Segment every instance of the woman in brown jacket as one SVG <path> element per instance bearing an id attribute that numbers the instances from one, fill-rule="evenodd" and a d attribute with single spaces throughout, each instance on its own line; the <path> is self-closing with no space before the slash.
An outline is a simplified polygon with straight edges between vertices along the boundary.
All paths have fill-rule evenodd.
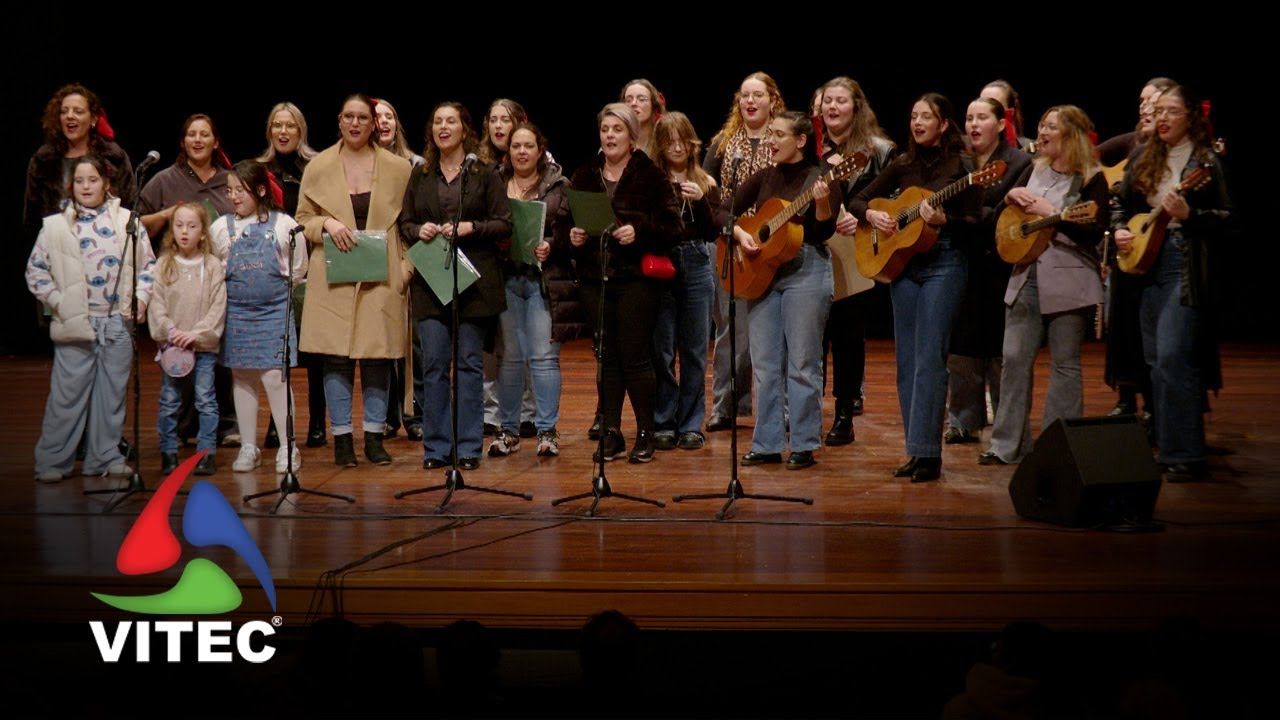
<path id="1" fill-rule="evenodd" d="M 352 95 L 345 101 L 339 119 L 341 140 L 308 163 L 302 179 L 297 216 L 311 249 L 308 287 L 304 307 L 300 351 L 325 355 L 325 392 L 334 438 L 335 464 L 346 467 L 356 466 L 351 415 L 355 360 L 360 361 L 363 392 L 365 455 L 372 463 L 389 464 L 391 459 L 382 446 L 388 398 L 388 375 L 390 360 L 404 357 L 407 341 L 405 288 L 413 268 L 404 256 L 396 223 L 411 169 L 409 162 L 377 146 L 372 102 L 363 95 Z M 324 236 L 328 234 L 339 252 L 350 252 L 360 231 L 386 233 L 387 281 L 328 284 Z"/>

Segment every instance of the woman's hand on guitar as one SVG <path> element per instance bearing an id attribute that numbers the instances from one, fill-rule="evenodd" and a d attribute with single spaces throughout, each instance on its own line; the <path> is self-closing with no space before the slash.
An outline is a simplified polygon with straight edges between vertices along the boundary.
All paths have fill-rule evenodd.
<path id="1" fill-rule="evenodd" d="M 1161 204 L 1164 210 L 1169 213 L 1172 217 L 1180 221 L 1185 220 L 1189 217 L 1190 209 L 1188 204 L 1183 196 L 1176 192 L 1169 192 L 1163 199 Z"/>
<path id="2" fill-rule="evenodd" d="M 1123 228 L 1115 230 L 1113 238 L 1119 255 L 1126 255 L 1132 250 L 1134 234 L 1129 230 Z"/>
<path id="3" fill-rule="evenodd" d="M 1047 217 L 1056 214 L 1056 210 L 1046 199 L 1031 192 L 1025 186 L 1012 189 L 1006 196 L 1006 202 L 1016 206 L 1028 213 L 1043 217 Z"/>
<path id="4" fill-rule="evenodd" d="M 753 255 L 759 252 L 760 248 L 751 235 L 739 226 L 734 226 L 734 237 L 741 246 L 749 255 Z"/>
<path id="5" fill-rule="evenodd" d="M 584 245 L 587 239 L 587 233 L 582 228 L 575 227 L 570 230 L 570 242 L 575 247 L 580 247 Z"/>
<path id="6" fill-rule="evenodd" d="M 888 213 L 878 210 L 868 210 L 866 214 L 867 221 L 877 230 L 887 235 L 892 235 L 897 229 L 896 223 Z"/>
<path id="7" fill-rule="evenodd" d="M 947 221 L 947 217 L 945 211 L 939 208 L 934 208 L 929 201 L 925 201 L 920 204 L 920 215 L 926 224 L 937 227 L 945 225 Z"/>
<path id="8" fill-rule="evenodd" d="M 1039 198 L 1025 187 L 1019 187 L 1010 190 L 1006 196 L 1006 203 L 1017 206 L 1021 209 L 1026 210 Z"/>

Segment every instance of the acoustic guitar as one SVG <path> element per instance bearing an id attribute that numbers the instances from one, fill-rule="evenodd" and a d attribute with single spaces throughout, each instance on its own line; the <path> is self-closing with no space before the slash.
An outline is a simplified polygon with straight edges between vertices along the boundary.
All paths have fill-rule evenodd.
<path id="1" fill-rule="evenodd" d="M 1093 221 L 1097 215 L 1098 209 L 1096 202 L 1089 201 L 1071 206 L 1052 216 L 1042 216 L 1029 213 L 1014 205 L 1007 206 L 997 220 L 996 235 L 997 251 L 1002 260 L 1016 266 L 1027 265 L 1036 260 L 1045 250 L 1056 233 L 1056 225 L 1063 222 L 1081 224 Z"/>
<path id="2" fill-rule="evenodd" d="M 952 183 L 936 193 L 920 187 L 909 187 L 894 199 L 878 198 L 870 201 L 868 209 L 884 211 L 895 219 L 896 229 L 892 234 L 885 234 L 869 222 L 860 223 L 854 235 L 855 255 L 859 271 L 866 277 L 885 283 L 891 282 L 899 276 L 911 258 L 932 248 L 937 239 L 937 229 L 925 223 L 920 215 L 920 205 L 926 201 L 935 208 L 971 186 L 992 184 L 1003 176 L 1007 168 L 1006 162 L 997 160 Z"/>
<path id="3" fill-rule="evenodd" d="M 1135 215 L 1128 221 L 1127 226 L 1133 237 L 1132 244 L 1127 252 L 1117 252 L 1117 267 L 1124 272 L 1137 275 L 1144 274 L 1155 264 L 1164 241 L 1168 225 L 1173 218 L 1162 206 L 1159 210 Z M 1191 171 L 1175 188 L 1175 192 L 1183 196 L 1187 192 L 1201 188 L 1208 184 L 1212 177 L 1211 165 L 1206 164 Z"/>
<path id="4" fill-rule="evenodd" d="M 739 218 L 736 225 L 750 234 L 760 249 L 759 253 L 749 254 L 732 238 L 719 237 L 717 251 L 719 267 L 726 269 L 721 274 L 724 287 L 742 299 L 758 299 L 767 291 L 779 267 L 795 258 L 803 245 L 804 237 L 803 225 L 790 220 L 806 210 L 813 199 L 813 186 L 820 180 L 829 184 L 852 177 L 866 167 L 868 159 L 867 153 L 859 152 L 823 174 L 790 202 L 779 198 L 770 198 L 761 204 L 754 215 Z M 733 261 L 733 289 L 730 285 L 725 256 L 730 250 Z"/>

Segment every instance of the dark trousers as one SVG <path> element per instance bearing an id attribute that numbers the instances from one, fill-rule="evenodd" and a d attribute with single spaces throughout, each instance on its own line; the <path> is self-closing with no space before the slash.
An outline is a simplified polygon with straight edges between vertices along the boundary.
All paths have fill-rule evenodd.
<path id="1" fill-rule="evenodd" d="M 602 366 L 602 380 L 599 392 L 599 407 L 606 429 L 620 428 L 623 397 L 629 395 L 639 430 L 651 431 L 654 426 L 654 415 L 656 400 L 656 380 L 651 360 L 652 342 L 657 316 L 659 292 L 654 281 L 643 279 L 613 280 L 606 283 L 603 293 L 604 308 Z M 581 292 L 598 338 L 601 329 L 598 325 L 602 285 L 583 283 Z"/>

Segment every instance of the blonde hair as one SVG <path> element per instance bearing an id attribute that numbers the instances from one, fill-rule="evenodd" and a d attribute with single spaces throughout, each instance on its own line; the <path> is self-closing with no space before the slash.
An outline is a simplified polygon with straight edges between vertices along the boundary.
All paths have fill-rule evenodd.
<path id="1" fill-rule="evenodd" d="M 1059 131 L 1062 137 L 1063 156 L 1068 172 L 1078 174 L 1087 182 L 1098 170 L 1098 166 L 1093 145 L 1089 135 L 1095 127 L 1082 109 L 1073 105 L 1058 105 L 1050 108 L 1041 116 L 1040 123 L 1044 123 L 1050 114 L 1056 113 L 1058 117 Z M 1050 164 L 1048 158 L 1038 157 L 1036 162 L 1041 165 Z"/>
<path id="2" fill-rule="evenodd" d="M 171 284 L 177 280 L 178 274 L 175 258 L 179 253 L 173 228 L 174 224 L 171 220 L 163 237 L 160 257 L 157 262 L 157 276 L 163 284 Z M 180 202 L 176 206 L 172 217 L 176 220 L 177 213 L 186 210 L 192 211 L 200 221 L 201 227 L 201 235 L 197 243 L 197 247 L 202 256 L 212 255 L 211 223 L 203 204 Z"/>
<path id="3" fill-rule="evenodd" d="M 300 133 L 297 155 L 305 161 L 312 159 L 318 153 L 308 143 L 308 127 L 304 115 L 298 106 L 291 102 L 286 101 L 274 105 L 268 115 L 266 126 L 267 149 L 255 159 L 262 163 L 269 163 L 273 162 L 277 154 L 273 143 L 271 126 L 276 115 L 281 111 L 286 111 L 290 113 L 299 127 Z"/>

